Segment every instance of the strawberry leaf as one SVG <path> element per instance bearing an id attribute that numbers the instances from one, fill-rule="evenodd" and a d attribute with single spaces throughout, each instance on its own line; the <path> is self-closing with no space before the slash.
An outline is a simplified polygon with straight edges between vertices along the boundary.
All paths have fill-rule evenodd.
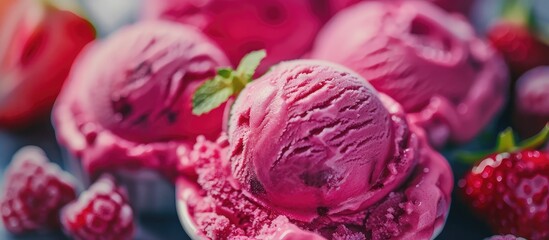
<path id="1" fill-rule="evenodd" d="M 495 149 L 487 151 L 473 152 L 457 152 L 456 157 L 462 162 L 468 164 L 472 164 L 479 160 L 484 158 L 489 155 L 498 153 L 509 152 L 516 152 L 526 150 L 534 150 L 540 147 L 546 143 L 549 137 L 549 122 L 539 133 L 532 137 L 523 141 L 518 145 L 517 145 L 515 141 L 515 137 L 512 129 L 508 128 L 499 134 L 497 142 Z"/>
<path id="2" fill-rule="evenodd" d="M 549 136 L 549 123 L 544 126 L 544 127 L 539 133 L 532 137 L 523 141 L 519 146 L 519 149 L 526 150 L 534 150 L 540 147 L 545 144 Z"/>
<path id="3" fill-rule="evenodd" d="M 515 139 L 512 128 L 508 128 L 499 134 L 495 151 L 494 152 L 505 152 L 514 151 L 516 148 Z"/>
<path id="4" fill-rule="evenodd" d="M 456 157 L 463 163 L 468 164 L 473 164 L 479 160 L 483 159 L 487 156 L 492 154 L 506 152 L 512 152 L 518 150 L 515 143 L 515 139 L 513 131 L 511 128 L 507 128 L 502 132 L 498 135 L 496 147 L 491 150 L 487 150 L 476 152 L 467 152 L 465 151 L 456 153 Z"/>
<path id="5" fill-rule="evenodd" d="M 462 151 L 457 152 L 455 155 L 456 158 L 460 160 L 461 163 L 468 164 L 468 165 L 476 163 L 479 160 L 484 158 L 494 152 L 491 150 L 487 150 L 489 151 L 472 152 Z"/>

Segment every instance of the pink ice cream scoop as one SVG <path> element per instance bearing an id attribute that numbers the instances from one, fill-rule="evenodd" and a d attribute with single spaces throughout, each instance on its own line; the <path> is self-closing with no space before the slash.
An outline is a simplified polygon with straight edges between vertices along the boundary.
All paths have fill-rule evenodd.
<path id="1" fill-rule="evenodd" d="M 190 155 L 197 168 L 198 179 L 197 185 L 183 178 L 179 183 L 180 211 L 183 219 L 192 219 L 191 224 L 200 236 L 227 238 L 233 237 L 291 239 L 339 239 L 346 236 L 364 240 L 368 234 L 373 239 L 430 239 L 444 224 L 449 206 L 452 186 L 452 173 L 445 159 L 428 147 L 420 130 L 408 124 L 400 106 L 387 96 L 377 93 L 363 78 L 343 67 L 322 61 L 296 60 L 279 64 L 266 74 L 246 86 L 233 104 L 226 140 L 222 137 L 216 144 L 200 139 Z M 206 193 L 200 196 L 200 189 Z"/>
<path id="2" fill-rule="evenodd" d="M 460 13 L 466 16 L 468 16 L 474 4 L 475 0 L 458 0 L 460 1 L 452 0 L 429 0 L 432 2 L 445 10 L 449 12 L 455 12 Z"/>
<path id="3" fill-rule="evenodd" d="M 549 65 L 531 70 L 522 76 L 517 82 L 515 90 L 515 101 L 513 117 L 515 128 L 524 137 L 529 137 L 534 135 L 540 131 L 545 124 L 549 123 Z"/>
<path id="4" fill-rule="evenodd" d="M 424 0 L 429 1 L 449 12 L 455 12 L 460 13 L 467 16 L 475 0 Z M 313 3 L 317 5 L 323 6 L 328 5 L 323 9 L 327 9 L 332 15 L 354 4 L 365 1 L 372 1 L 370 0 L 320 0 Z M 405 1 L 407 0 L 383 0 L 381 1 L 390 2 Z"/>
<path id="5" fill-rule="evenodd" d="M 450 140 L 456 142 L 464 142 L 474 137 L 483 127 L 487 125 L 504 104 L 506 91 L 508 83 L 507 72 L 503 61 L 491 47 L 475 36 L 473 29 L 464 19 L 449 15 L 431 4 L 421 1 L 405 1 L 400 3 L 370 2 L 360 3 L 343 11 L 334 17 L 319 34 L 314 48 L 311 54 L 312 58 L 328 60 L 342 64 L 356 71 L 377 89 L 398 101 L 410 115 L 410 120 L 426 129 L 433 144 L 439 146 Z"/>
<path id="6" fill-rule="evenodd" d="M 91 46 L 81 55 L 74 66 L 69 80 L 56 104 L 54 112 L 54 121 L 60 143 L 68 148 L 69 152 L 82 160 L 84 169 L 93 175 L 101 168 L 111 168 L 115 166 L 143 166 L 153 168 L 162 168 L 167 171 L 175 170 L 166 163 L 175 162 L 187 147 L 185 143 L 194 141 L 197 136 L 202 134 L 215 139 L 221 131 L 223 110 L 221 107 L 201 116 L 192 115 L 191 102 L 193 91 L 205 80 L 214 76 L 217 67 L 228 66 L 228 61 L 220 49 L 206 37 L 192 28 L 177 24 L 157 21 L 159 22 L 144 22 L 124 28 L 106 39 Z"/>
<path id="7" fill-rule="evenodd" d="M 407 130 L 401 122 L 394 122 L 391 115 L 373 89 L 356 77 L 344 71 L 312 63 L 295 62 L 282 64 L 269 74 L 247 86 L 247 90 L 240 95 L 234 103 L 228 133 L 231 149 L 230 156 L 234 175 L 253 198 L 299 220 L 309 221 L 318 215 L 319 208 L 330 209 L 326 214 L 339 214 L 343 212 L 362 210 L 372 205 L 405 180 L 417 162 L 413 139 L 407 147 Z"/>
<path id="8" fill-rule="evenodd" d="M 201 30 L 219 44 L 227 54 L 233 65 L 237 65 L 244 55 L 253 50 L 266 49 L 268 54 L 260 71 L 262 72 L 274 64 L 282 60 L 294 59 L 299 57 L 310 49 L 316 34 L 321 26 L 321 20 L 311 5 L 309 0 L 260 0 L 209 0 L 205 1 L 185 0 L 146 0 L 143 7 L 143 15 L 144 19 L 157 18 L 167 19 L 195 26 Z"/>

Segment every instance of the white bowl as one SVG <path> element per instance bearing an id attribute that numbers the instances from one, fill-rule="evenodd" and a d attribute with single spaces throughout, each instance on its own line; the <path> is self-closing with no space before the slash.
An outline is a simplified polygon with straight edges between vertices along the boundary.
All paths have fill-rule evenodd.
<path id="1" fill-rule="evenodd" d="M 189 211 L 188 205 L 187 204 L 187 200 L 193 196 L 197 194 L 195 188 L 187 186 L 181 186 L 179 185 L 175 187 L 177 191 L 176 196 L 176 204 L 178 216 L 181 224 L 183 228 L 189 237 L 194 240 L 198 240 L 202 239 L 198 236 L 198 230 Z"/>

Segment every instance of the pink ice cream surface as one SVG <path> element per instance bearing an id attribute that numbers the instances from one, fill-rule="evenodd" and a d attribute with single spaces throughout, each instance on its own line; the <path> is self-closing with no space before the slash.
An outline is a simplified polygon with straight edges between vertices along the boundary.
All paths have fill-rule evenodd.
<path id="1" fill-rule="evenodd" d="M 449 12 L 457 12 L 466 15 L 468 15 L 470 9 L 473 4 L 474 0 L 424 0 L 429 1 Z M 337 12 L 362 1 L 369 1 L 367 0 L 321 0 L 317 1 L 313 1 L 318 4 L 318 3 L 327 2 L 329 6 L 330 12 L 335 15 Z M 382 1 L 390 2 L 403 1 L 401 0 L 384 0 Z"/>
<path id="2" fill-rule="evenodd" d="M 530 136 L 534 135 L 542 129 L 544 125 L 549 122 L 549 65 L 531 70 L 522 76 L 517 82 L 515 90 L 515 105 L 514 114 L 515 128 L 524 136 Z"/>
<path id="3" fill-rule="evenodd" d="M 220 49 L 207 38 L 194 29 L 177 24 L 157 21 L 159 22 L 144 22 L 124 28 L 102 41 L 95 43 L 83 52 L 73 67 L 69 80 L 56 104 L 54 112 L 54 121 L 60 142 L 68 148 L 71 153 L 82 159 L 87 170 L 91 170 L 93 164 L 111 164 L 115 160 L 122 162 L 129 160 L 132 164 L 159 165 L 164 161 L 176 161 L 182 150 L 182 142 L 193 141 L 200 133 L 215 139 L 221 130 L 223 106 L 205 115 L 197 116 L 192 114 L 192 95 L 199 84 L 215 75 L 216 68 L 229 65 L 228 61 Z"/>
<path id="4" fill-rule="evenodd" d="M 491 47 L 476 37 L 472 28 L 464 19 L 450 15 L 430 4 L 422 1 L 405 1 L 400 3 L 394 2 L 365 2 L 357 4 L 341 12 L 332 19 L 319 34 L 314 48 L 311 54 L 312 58 L 328 60 L 342 64 L 356 71 L 378 90 L 390 96 L 402 104 L 406 112 L 412 113 L 411 120 L 426 128 L 433 143 L 440 146 L 449 139 L 460 142 L 471 139 L 491 120 L 504 103 L 505 90 L 507 86 L 507 76 L 503 62 Z"/>
<path id="5" fill-rule="evenodd" d="M 408 143 L 407 130 L 402 124 L 393 122 L 390 114 L 372 88 L 360 78 L 343 70 L 336 70 L 332 67 L 314 63 L 297 61 L 281 64 L 268 74 L 248 85 L 234 103 L 228 133 L 232 148 L 230 155 L 234 175 L 255 198 L 293 218 L 308 221 L 317 216 L 320 209 L 330 209 L 323 214 L 336 214 L 363 209 L 373 204 L 406 179 L 416 162 L 414 147 L 394 148 Z"/>
<path id="6" fill-rule="evenodd" d="M 212 0 L 203 1 L 185 0 L 146 0 L 143 7 L 143 17 L 147 19 L 154 18 L 162 18 L 196 26 L 218 43 L 227 54 L 233 65 L 237 65 L 244 55 L 253 50 L 266 49 L 268 57 L 263 61 L 262 70 L 266 70 L 270 66 L 283 60 L 294 59 L 299 57 L 309 50 L 321 25 L 321 21 L 310 4 L 309 0 Z"/>
<path id="7" fill-rule="evenodd" d="M 475 0 L 458 0 L 460 1 L 452 0 L 429 0 L 432 2 L 448 12 L 455 12 L 463 14 L 464 16 L 468 16 L 470 11 L 474 4 Z"/>
<path id="8" fill-rule="evenodd" d="M 368 237 L 374 239 L 430 239 L 443 226 L 449 208 L 452 185 L 452 173 L 445 159 L 428 147 L 422 130 L 407 123 L 400 106 L 387 96 L 378 93 L 363 79 L 346 68 L 321 61 L 296 60 L 279 64 L 265 75 L 246 86 L 233 104 L 227 139 L 222 137 L 216 144 L 200 138 L 189 156 L 197 168 L 198 180 L 195 186 L 184 178 L 179 189 L 179 198 L 188 206 L 191 217 L 201 235 L 214 238 L 241 237 L 248 239 L 264 236 L 294 236 L 280 239 L 364 239 Z"/>

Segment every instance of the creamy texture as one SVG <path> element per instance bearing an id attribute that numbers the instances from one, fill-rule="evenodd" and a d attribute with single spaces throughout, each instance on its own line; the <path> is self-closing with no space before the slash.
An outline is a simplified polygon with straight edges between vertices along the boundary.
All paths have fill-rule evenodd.
<path id="1" fill-rule="evenodd" d="M 422 129 L 408 124 L 400 105 L 385 95 L 379 94 L 366 82 L 357 75 L 342 67 L 319 61 L 296 60 L 279 64 L 265 75 L 246 87 L 236 100 L 233 107 L 227 136 L 223 136 L 214 143 L 200 137 L 185 162 L 195 164 L 198 177 L 196 183 L 186 176 L 178 179 L 178 198 L 181 203 L 180 216 L 187 229 L 195 230 L 198 236 L 211 238 L 272 239 L 430 239 L 443 227 L 447 214 L 453 182 L 451 170 L 444 158 L 429 147 Z"/>
<path id="2" fill-rule="evenodd" d="M 138 142 L 157 141 L 176 138 L 194 138 L 201 134 L 216 138 L 221 129 L 222 106 L 209 114 L 198 116 L 192 115 L 192 96 L 197 87 L 205 80 L 214 76 L 217 67 L 229 65 L 223 53 L 204 36 L 191 29 L 170 23 L 163 22 L 162 24 L 152 23 L 144 23 L 122 30 L 112 37 L 101 43 L 94 54 L 94 59 L 97 63 L 87 67 L 87 72 L 94 72 L 86 82 L 89 90 L 83 93 L 82 102 L 90 110 L 90 114 L 104 127 L 121 136 Z"/>
<path id="3" fill-rule="evenodd" d="M 515 94 L 514 119 L 515 127 L 524 137 L 534 135 L 542 129 L 544 125 L 549 122 L 549 65 L 531 70 L 523 75 L 517 82 L 515 90 Z"/>
<path id="4" fill-rule="evenodd" d="M 452 0 L 428 0 L 435 4 L 447 11 L 451 12 L 455 12 L 463 14 L 466 18 L 470 13 L 475 1 L 473 0 L 458 0 L 460 1 Z"/>
<path id="5" fill-rule="evenodd" d="M 106 39 L 90 46 L 84 51 L 76 62 L 54 110 L 54 122 L 60 143 L 67 147 L 70 153 L 81 159 L 85 170 L 91 173 L 95 173 L 103 168 L 115 169 L 117 167 L 147 167 L 175 174 L 174 163 L 185 154 L 197 135 L 202 134 L 215 138 L 221 130 L 223 107 L 218 108 L 208 114 L 197 117 L 191 114 L 192 95 L 197 86 L 205 80 L 214 76 L 216 68 L 228 65 L 228 61 L 220 50 L 204 36 L 193 29 L 169 22 L 143 22 L 125 28 Z"/>
<path id="6" fill-rule="evenodd" d="M 425 0 L 431 2 L 437 5 L 445 10 L 449 12 L 457 12 L 467 16 L 473 4 L 473 0 Z M 366 0 L 314 0 L 315 3 L 319 4 L 324 4 L 328 5 L 329 10 L 332 15 L 346 8 L 362 1 L 368 1 Z M 400 0 L 382 0 L 388 2 L 392 1 L 393 3 Z"/>
<path id="7" fill-rule="evenodd" d="M 318 234 L 302 229 L 293 223 L 287 218 L 259 205 L 251 200 L 245 195 L 237 181 L 232 176 L 231 169 L 228 156 L 229 144 L 226 135 L 222 135 L 215 143 L 207 140 L 203 137 L 198 138 L 189 156 L 196 168 L 199 177 L 196 182 L 186 177 L 180 177 L 176 183 L 178 201 L 182 203 L 179 213 L 186 231 L 192 231 L 188 234 L 195 239 L 207 238 L 214 239 L 227 239 L 231 238 L 252 239 L 279 239 L 284 240 L 303 239 L 320 240 L 325 239 Z"/>
<path id="8" fill-rule="evenodd" d="M 321 26 L 321 20 L 315 13 L 309 0 L 207 0 L 203 1 L 187 0 L 146 0 L 143 7 L 143 19 L 159 18 L 171 20 L 195 26 L 201 30 L 218 43 L 227 54 L 233 65 L 237 65 L 244 55 L 253 50 L 266 49 L 267 56 L 260 69 L 261 73 L 282 60 L 296 59 L 310 49 L 315 36 Z"/>
<path id="9" fill-rule="evenodd" d="M 472 28 L 464 19 L 449 15 L 428 3 L 420 1 L 405 1 L 401 3 L 367 2 L 357 4 L 341 12 L 332 19 L 319 34 L 314 48 L 311 54 L 312 58 L 328 60 L 342 64 L 356 71 L 377 89 L 398 101 L 410 115 L 411 121 L 423 127 L 428 131 L 431 141 L 436 145 L 442 145 L 448 140 L 463 142 L 472 138 L 491 120 L 504 103 L 507 84 L 507 76 L 503 62 L 493 49 L 475 36 Z"/>
<path id="10" fill-rule="evenodd" d="M 309 221 L 323 211 L 330 215 L 363 209 L 376 202 L 407 177 L 416 162 L 414 145 L 415 139 L 410 140 L 412 147 L 399 148 L 409 142 L 408 129 L 401 120 L 395 121 L 372 88 L 359 77 L 349 73 L 345 70 L 315 62 L 294 61 L 279 64 L 266 75 L 248 85 L 233 104 L 229 128 L 229 140 L 232 146 L 230 155 L 233 173 L 251 196 L 287 215 L 297 219 Z"/>

